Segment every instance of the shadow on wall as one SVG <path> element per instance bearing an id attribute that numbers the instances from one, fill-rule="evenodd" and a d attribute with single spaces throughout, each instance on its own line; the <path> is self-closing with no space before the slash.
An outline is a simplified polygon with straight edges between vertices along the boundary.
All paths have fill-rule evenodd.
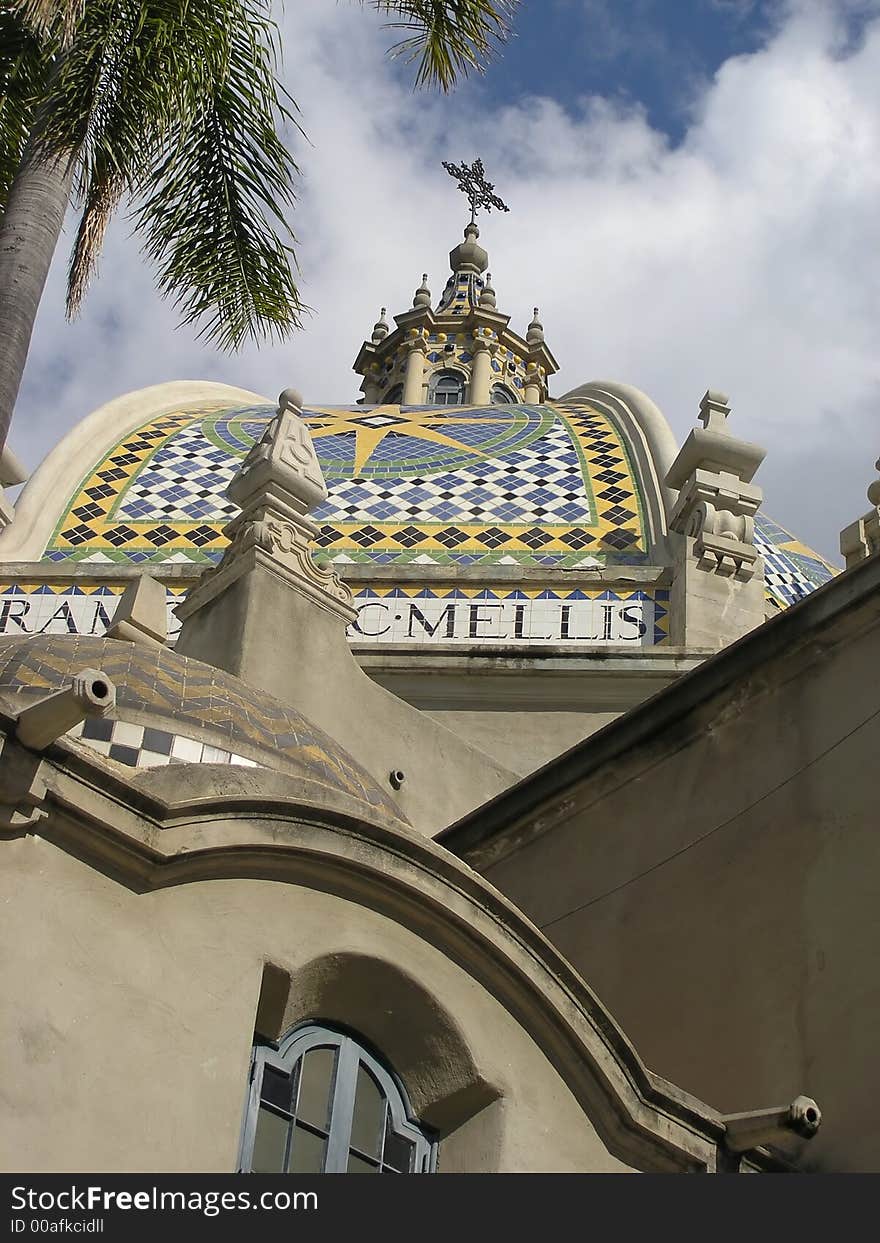
<path id="1" fill-rule="evenodd" d="M 343 953 L 315 958 L 292 975 L 272 964 L 265 964 L 255 1027 L 258 1035 L 275 1042 L 288 1030 L 309 1020 L 348 1028 L 372 1045 L 403 1082 L 418 1120 L 444 1138 L 463 1126 L 500 1097 L 501 1091 L 479 1069 L 456 1021 L 420 982 L 391 963 L 356 953 Z M 486 1121 L 496 1130 L 501 1111 L 490 1111 Z M 453 1154 L 444 1145 L 444 1156 Z"/>

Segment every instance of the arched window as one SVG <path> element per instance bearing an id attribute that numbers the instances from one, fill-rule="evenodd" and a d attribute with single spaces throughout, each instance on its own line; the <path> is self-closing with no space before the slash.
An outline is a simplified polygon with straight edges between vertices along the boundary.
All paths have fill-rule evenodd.
<path id="1" fill-rule="evenodd" d="M 436 405 L 460 405 L 464 403 L 465 378 L 460 372 L 445 370 L 434 374 L 429 383 L 428 394 L 429 404 Z"/>
<path id="2" fill-rule="evenodd" d="M 282 1039 L 277 1049 L 257 1046 L 254 1050 L 248 1106 L 242 1145 L 241 1171 L 256 1173 L 432 1173 L 435 1163 L 435 1146 L 413 1118 L 403 1090 L 391 1072 L 354 1037 L 314 1023 L 294 1030 Z"/>
<path id="3" fill-rule="evenodd" d="M 490 395 L 490 400 L 491 404 L 496 404 L 513 403 L 517 400 L 515 394 L 507 387 L 501 384 L 497 384 L 492 387 Z"/>
<path id="4" fill-rule="evenodd" d="M 382 404 L 399 404 L 403 394 L 403 388 L 402 383 L 394 386 L 386 393 L 382 399 Z"/>

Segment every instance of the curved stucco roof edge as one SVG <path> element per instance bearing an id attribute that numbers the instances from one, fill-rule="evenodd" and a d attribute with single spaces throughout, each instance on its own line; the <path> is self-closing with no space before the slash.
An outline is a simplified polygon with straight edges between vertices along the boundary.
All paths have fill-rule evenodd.
<path id="1" fill-rule="evenodd" d="M 635 458 L 638 474 L 642 482 L 652 546 L 662 562 L 668 558 L 667 542 L 668 536 L 667 518 L 676 494 L 664 484 L 665 477 L 678 452 L 678 444 L 668 421 L 659 408 L 646 394 L 634 386 L 614 380 L 594 380 L 569 390 L 558 401 L 586 400 L 608 414 L 626 440 Z"/>
<path id="2" fill-rule="evenodd" d="M 55 446 L 37 468 L 25 486 L 16 504 L 12 523 L 0 533 L 0 562 L 38 561 L 78 486 L 93 464 L 101 460 L 121 438 L 154 418 L 179 408 L 205 402 L 228 402 L 232 404 L 271 404 L 266 397 L 241 388 L 214 381 L 184 380 L 163 383 L 132 391 L 103 405 L 78 422 Z"/>

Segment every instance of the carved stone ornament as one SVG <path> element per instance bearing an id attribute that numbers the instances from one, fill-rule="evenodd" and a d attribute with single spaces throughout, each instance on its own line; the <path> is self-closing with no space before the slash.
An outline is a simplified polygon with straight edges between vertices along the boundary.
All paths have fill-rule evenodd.
<path id="1" fill-rule="evenodd" d="M 301 417 L 301 398 L 295 390 L 286 390 L 280 395 L 278 411 L 260 441 L 254 445 L 228 488 L 228 495 L 244 511 L 268 485 L 284 496 L 288 505 L 304 515 L 327 498 L 328 493 L 308 429 Z"/>
<path id="2" fill-rule="evenodd" d="M 731 436 L 725 424 L 730 411 L 726 396 L 711 390 L 704 395 L 700 406 L 702 426 L 691 431 L 666 477 L 667 486 L 680 490 L 669 519 L 670 528 L 693 540 L 693 554 L 701 569 L 747 581 L 756 571 L 759 555 L 754 545 L 754 517 L 763 499 L 762 489 L 750 482 L 764 456 L 763 448 Z"/>
<path id="3" fill-rule="evenodd" d="M 842 531 L 840 537 L 840 550 L 845 559 L 846 569 L 851 568 L 859 562 L 880 552 L 880 478 L 872 482 L 867 491 L 868 498 L 873 508 Z M 880 458 L 874 467 L 880 472 Z"/>
<path id="4" fill-rule="evenodd" d="M 310 548 L 320 528 L 308 514 L 329 495 L 307 426 L 300 416 L 302 398 L 293 390 L 286 390 L 280 395 L 278 411 L 260 441 L 254 445 L 226 492 L 242 511 L 223 529 L 230 541 L 219 564 L 203 575 L 199 586 L 176 611 L 183 618 L 204 598 L 215 593 L 260 559 L 287 579 L 292 589 L 299 590 L 315 601 L 349 618 L 354 616 L 351 592 L 330 569 L 315 564 Z"/>

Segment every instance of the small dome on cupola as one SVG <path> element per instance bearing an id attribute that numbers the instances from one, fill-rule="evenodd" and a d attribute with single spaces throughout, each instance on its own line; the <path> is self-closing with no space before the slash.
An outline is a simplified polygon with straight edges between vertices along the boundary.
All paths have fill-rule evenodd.
<path id="1" fill-rule="evenodd" d="M 487 270 L 489 259 L 487 251 L 478 244 L 479 229 L 475 221 L 470 221 L 464 231 L 464 241 L 454 248 L 450 253 L 449 259 L 452 272 L 463 272 L 480 274 Z"/>
<path id="2" fill-rule="evenodd" d="M 415 293 L 413 301 L 414 308 L 423 307 L 431 307 L 431 293 L 427 284 L 428 276 L 425 272 L 422 277 L 422 283 Z"/>
<path id="3" fill-rule="evenodd" d="M 487 272 L 485 284 L 479 298 L 479 304 L 481 308 L 492 310 L 496 309 L 496 296 L 495 291 L 491 283 L 491 274 Z"/>
<path id="4" fill-rule="evenodd" d="M 544 342 L 544 329 L 539 317 L 539 308 L 535 306 L 532 320 L 527 330 L 526 339 L 529 345 L 538 345 Z"/>
<path id="5" fill-rule="evenodd" d="M 371 339 L 374 344 L 378 344 L 386 338 L 390 330 L 386 318 L 387 309 L 382 307 L 380 313 L 380 318 L 374 325 L 372 330 Z"/>

